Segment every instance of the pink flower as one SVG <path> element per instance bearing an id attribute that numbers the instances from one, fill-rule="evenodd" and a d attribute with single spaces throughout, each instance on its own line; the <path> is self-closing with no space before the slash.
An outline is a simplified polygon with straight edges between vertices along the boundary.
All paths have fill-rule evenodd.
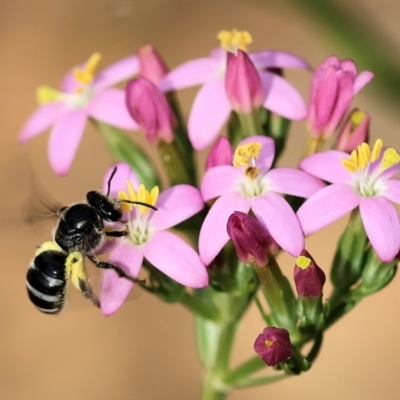
<path id="1" fill-rule="evenodd" d="M 272 237 L 283 249 L 294 256 L 298 256 L 304 247 L 304 236 L 295 213 L 287 202 L 279 193 L 289 194 L 307 198 L 325 186 L 321 181 L 299 170 L 287 168 L 277 168 L 270 170 L 274 156 L 274 143 L 272 139 L 262 136 L 253 136 L 242 141 L 236 149 L 232 165 L 220 165 L 206 171 L 201 184 L 201 192 L 205 201 L 217 198 L 205 219 L 200 232 L 199 243 L 200 256 L 206 265 L 211 263 L 229 239 L 226 229 L 228 218 L 235 211 L 246 213 L 251 209 L 256 217 L 264 224 Z"/>
<path id="2" fill-rule="evenodd" d="M 145 202 L 157 206 L 157 211 L 141 206 L 135 207 L 125 214 L 127 229 L 130 235 L 114 240 L 109 259 L 110 262 L 120 266 L 130 276 L 137 277 L 144 259 L 148 260 L 152 265 L 177 282 L 192 288 L 200 288 L 208 285 L 208 278 L 207 271 L 198 254 L 184 240 L 166 230 L 189 218 L 201 210 L 204 206 L 200 193 L 196 188 L 188 185 L 179 185 L 169 188 L 158 195 L 158 187 L 154 188 L 150 192 L 146 191 L 143 185 L 139 186 L 136 178 L 128 165 L 124 163 L 119 163 L 117 172 L 111 184 L 111 195 L 122 198 Z M 103 275 L 100 297 L 102 313 L 107 316 L 116 312 L 125 300 L 133 286 L 128 280 L 119 278 L 113 270 L 106 270 Z M 108 170 L 104 180 L 105 190 L 113 167 Z M 118 191 L 122 190 L 128 190 L 125 194 Z"/>
<path id="3" fill-rule="evenodd" d="M 262 105 L 264 98 L 264 92 L 259 74 L 246 52 L 238 50 L 237 54 L 227 53 L 227 69 L 225 77 L 225 83 L 226 93 L 232 107 L 236 111 L 247 114 Z"/>
<path id="4" fill-rule="evenodd" d="M 233 150 L 228 138 L 222 136 L 217 139 L 213 145 L 206 159 L 205 165 L 205 169 L 207 170 L 213 167 L 221 165 L 231 165 L 233 158 Z"/>
<path id="5" fill-rule="evenodd" d="M 371 71 L 364 71 L 357 75 L 357 70 L 353 60 L 347 60 L 341 61 L 335 56 L 330 56 L 316 69 L 312 79 L 310 99 L 308 115 L 308 123 L 311 134 L 317 137 L 322 135 L 326 138 L 329 138 L 337 128 L 345 115 L 349 110 L 353 97 L 368 83 L 375 77 Z"/>
<path id="6" fill-rule="evenodd" d="M 38 92 L 40 106 L 30 117 L 19 134 L 19 141 L 24 142 L 36 136 L 52 126 L 48 146 L 48 155 L 51 167 L 59 175 L 67 175 L 82 137 L 87 121 L 89 117 L 123 129 L 137 129 L 137 125 L 128 114 L 125 104 L 124 91 L 110 87 L 128 78 L 138 72 L 139 68 L 137 56 L 132 56 L 124 59 L 112 65 L 95 76 L 95 69 L 100 59 L 100 55 L 96 53 L 90 57 L 87 63 L 68 73 L 63 80 L 60 91 L 44 86 L 39 87 Z"/>
<path id="7" fill-rule="evenodd" d="M 177 90 L 203 84 L 195 99 L 189 116 L 188 125 L 189 137 L 195 149 L 202 150 L 211 143 L 221 129 L 228 118 L 232 109 L 225 90 L 225 76 L 227 64 L 227 52 L 221 49 L 215 49 L 210 56 L 189 61 L 172 70 L 160 83 L 161 91 Z M 296 89 L 283 78 L 267 70 L 274 67 L 283 68 L 309 68 L 308 64 L 302 59 L 289 53 L 278 51 L 262 51 L 254 53 L 250 53 L 249 57 L 258 71 L 264 93 L 262 104 L 265 108 L 290 119 L 299 120 L 306 117 L 306 109 L 304 101 Z"/>
<path id="8" fill-rule="evenodd" d="M 158 86 L 159 83 L 169 71 L 169 69 L 161 56 L 157 51 L 150 43 L 141 47 L 138 52 L 139 61 L 140 69 L 140 75 L 146 78 Z"/>
<path id="9" fill-rule="evenodd" d="M 137 122 L 141 129 L 145 132 L 147 140 L 152 144 L 156 143 L 160 139 L 170 143 L 174 140 L 174 128 L 176 124 L 176 119 L 166 99 L 163 94 L 154 83 L 143 77 L 139 77 L 128 82 L 125 91 L 126 106 L 132 118 Z"/>
<path id="10" fill-rule="evenodd" d="M 254 344 L 254 350 L 268 366 L 275 366 L 283 362 L 292 357 L 293 353 L 293 349 L 290 341 L 289 332 L 285 329 L 273 327 L 266 327 L 263 331 L 257 338 Z"/>
<path id="11" fill-rule="evenodd" d="M 312 195 L 301 207 L 297 213 L 305 235 L 311 234 L 330 224 L 358 206 L 364 226 L 368 238 L 380 259 L 385 262 L 390 262 L 398 255 L 400 247 L 400 224 L 398 214 L 392 202 L 400 203 L 400 181 L 392 178 L 400 169 L 400 157 L 394 149 L 390 148 L 382 150 L 383 143 L 379 138 L 372 149 L 365 143 L 359 146 L 357 151 L 353 151 L 350 156 L 346 153 L 338 151 L 327 151 L 309 156 L 300 163 L 301 168 L 311 174 L 333 184 Z"/>

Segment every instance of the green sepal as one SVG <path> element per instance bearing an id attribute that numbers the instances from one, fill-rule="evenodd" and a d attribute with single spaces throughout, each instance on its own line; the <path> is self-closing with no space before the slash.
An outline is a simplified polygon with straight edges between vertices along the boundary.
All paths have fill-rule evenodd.
<path id="1" fill-rule="evenodd" d="M 358 208 L 351 213 L 349 222 L 344 232 L 340 237 L 332 265 L 331 274 L 331 279 L 335 288 L 340 291 L 345 291 L 358 281 L 362 273 L 365 262 L 367 239 Z"/>
<path id="2" fill-rule="evenodd" d="M 302 298 L 300 297 L 297 301 L 297 312 L 299 320 L 298 330 L 303 334 L 310 335 L 317 331 L 321 330 L 324 325 L 325 317 L 324 310 L 322 302 L 322 295 L 318 298 Z"/>
<path id="3" fill-rule="evenodd" d="M 115 162 L 122 161 L 128 163 L 135 173 L 140 183 L 143 183 L 148 188 L 152 188 L 155 186 L 160 186 L 160 179 L 149 158 L 142 149 L 129 138 L 124 132 L 117 128 L 98 121 L 92 120 L 96 127 L 102 135 L 106 143 L 108 149 L 112 157 Z"/>

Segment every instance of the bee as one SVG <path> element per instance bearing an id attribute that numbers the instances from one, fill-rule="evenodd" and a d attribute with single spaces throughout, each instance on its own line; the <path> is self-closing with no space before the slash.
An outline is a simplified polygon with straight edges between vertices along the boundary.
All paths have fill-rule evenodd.
<path id="1" fill-rule="evenodd" d="M 71 281 L 74 287 L 78 290 L 97 307 L 100 307 L 100 303 L 93 291 L 86 273 L 84 258 L 86 257 L 97 267 L 101 269 L 113 269 L 119 277 L 135 283 L 137 279 L 126 274 L 122 268 L 111 263 L 99 260 L 94 256 L 95 252 L 104 242 L 107 237 L 123 237 L 129 233 L 125 230 L 105 230 L 104 221 L 111 222 L 120 222 L 123 216 L 122 203 L 125 202 L 133 204 L 143 205 L 156 210 L 152 205 L 136 201 L 122 200 L 110 196 L 110 190 L 111 182 L 117 170 L 116 166 L 108 181 L 108 189 L 106 195 L 96 191 L 89 191 L 86 196 L 86 202 L 79 203 L 69 206 L 60 208 L 55 214 L 58 218 L 58 222 L 53 232 L 54 240 L 46 242 L 38 246 L 35 255 L 28 268 L 26 284 L 29 298 L 39 311 L 49 314 L 56 314 L 62 311 L 67 302 L 68 294 L 68 282 Z"/>

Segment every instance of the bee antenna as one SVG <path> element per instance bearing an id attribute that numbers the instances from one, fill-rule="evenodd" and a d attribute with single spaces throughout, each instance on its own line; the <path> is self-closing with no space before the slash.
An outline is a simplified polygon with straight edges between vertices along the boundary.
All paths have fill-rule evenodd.
<path id="1" fill-rule="evenodd" d="M 117 171 L 117 166 L 115 166 L 108 181 L 107 186 L 108 190 L 107 188 L 107 196 L 109 196 L 110 192 L 111 183 L 113 178 L 115 175 Z"/>
<path id="2" fill-rule="evenodd" d="M 126 202 L 125 203 L 141 205 L 152 209 L 156 211 L 159 210 L 156 207 L 150 204 L 138 201 L 133 201 L 121 199 L 118 201 L 122 202 Z"/>

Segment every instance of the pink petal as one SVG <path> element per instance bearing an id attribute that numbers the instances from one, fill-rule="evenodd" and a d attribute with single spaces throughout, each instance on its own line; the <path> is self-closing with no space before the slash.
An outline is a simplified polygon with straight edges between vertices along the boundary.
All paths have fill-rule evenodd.
<path id="1" fill-rule="evenodd" d="M 112 165 L 107 171 L 104 178 L 103 183 L 103 193 L 107 193 L 108 187 L 108 182 L 111 175 L 116 165 L 117 171 L 114 176 L 111 183 L 111 187 L 110 194 L 116 198 L 120 190 L 126 191 L 127 187 L 126 183 L 128 179 L 136 191 L 139 186 L 138 180 L 131 167 L 127 163 L 123 162 L 119 162 Z"/>
<path id="2" fill-rule="evenodd" d="M 51 167 L 56 174 L 63 176 L 67 174 L 69 170 L 82 137 L 87 120 L 86 110 L 82 109 L 77 109 L 69 112 L 57 120 L 51 132 L 48 144 L 48 154 Z"/>
<path id="3" fill-rule="evenodd" d="M 101 284 L 100 301 L 102 314 L 105 316 L 109 316 L 115 313 L 121 306 L 129 294 L 133 286 L 133 283 L 123 278 L 119 278 L 113 270 L 106 270 L 103 274 Z M 138 276 L 143 260 L 142 250 L 138 247 L 134 247 L 126 244 L 121 244 L 113 250 L 109 258 L 108 262 L 112 263 L 120 267 L 130 276 L 135 278 Z"/>
<path id="4" fill-rule="evenodd" d="M 210 150 L 205 163 L 205 169 L 207 170 L 216 166 L 227 165 L 232 165 L 233 159 L 233 150 L 230 142 L 227 137 L 221 136 L 215 142 Z"/>
<path id="5" fill-rule="evenodd" d="M 228 192 L 223 195 L 214 203 L 206 217 L 201 228 L 199 238 L 199 250 L 202 261 L 207 265 L 211 263 L 228 241 L 229 237 L 227 231 L 227 222 L 230 215 L 235 211 L 248 212 L 250 208 L 250 203 L 248 199 L 232 192 Z"/>
<path id="6" fill-rule="evenodd" d="M 260 71 L 260 76 L 266 95 L 266 99 L 263 104 L 265 108 L 291 120 L 300 120 L 305 118 L 307 114 L 307 111 L 305 103 L 299 92 L 291 84 L 281 77 L 275 74 L 265 71 Z"/>
<path id="7" fill-rule="evenodd" d="M 80 85 L 76 80 L 75 80 L 72 69 L 66 73 L 61 82 L 61 91 L 67 93 L 71 93 L 75 91 Z M 85 65 L 82 62 L 81 66 Z"/>
<path id="8" fill-rule="evenodd" d="M 319 191 L 305 202 L 300 208 L 297 213 L 301 225 L 305 234 L 308 235 L 313 233 L 327 226 L 340 218 L 358 206 L 360 197 L 348 184 L 336 183 Z"/>
<path id="9" fill-rule="evenodd" d="M 168 73 L 160 83 L 159 86 L 161 90 L 165 92 L 173 90 L 177 90 L 202 84 L 208 81 L 218 77 L 218 68 L 220 64 L 220 61 L 212 58 L 206 57 L 208 58 L 201 58 L 189 61 L 182 64 Z"/>
<path id="10" fill-rule="evenodd" d="M 125 102 L 125 93 L 121 89 L 109 88 L 97 94 L 92 100 L 88 106 L 88 114 L 95 119 L 119 128 L 133 130 L 138 130 L 139 128 L 137 124 L 129 114 Z"/>
<path id="11" fill-rule="evenodd" d="M 400 204 L 400 180 L 396 179 L 391 179 L 384 182 L 385 189 L 383 191 L 382 196 L 386 197 L 389 200 L 395 203 Z"/>
<path id="12" fill-rule="evenodd" d="M 150 241 L 145 244 L 144 249 L 144 255 L 147 260 L 166 275 L 181 284 L 193 288 L 200 288 L 208 285 L 208 276 L 207 271 L 198 254 L 185 242 L 177 236 L 169 232 L 164 231 L 162 232 L 156 232 L 152 237 Z"/>
<path id="13" fill-rule="evenodd" d="M 357 76 L 353 85 L 354 96 L 356 94 L 367 84 L 374 78 L 374 74 L 370 71 L 363 71 Z"/>
<path id="14" fill-rule="evenodd" d="M 322 181 L 302 171 L 290 168 L 275 168 L 266 173 L 266 178 L 270 181 L 269 190 L 280 193 L 292 195 L 305 198 L 309 197 L 326 186 Z"/>
<path id="15" fill-rule="evenodd" d="M 375 197 L 362 197 L 360 203 L 360 211 L 364 226 L 367 236 L 378 256 L 383 262 L 390 262 L 397 256 L 400 250 L 400 221 L 396 210 L 392 203 L 387 199 L 381 196 Z"/>
<path id="16" fill-rule="evenodd" d="M 60 118 L 62 114 L 66 112 L 66 109 L 64 104 L 60 102 L 50 103 L 41 106 L 34 111 L 34 112 L 25 123 L 20 133 L 18 138 L 19 142 L 23 143 L 33 138 L 47 129 L 56 122 L 56 120 Z"/>
<path id="17" fill-rule="evenodd" d="M 231 107 L 225 92 L 224 81 L 221 79 L 215 79 L 206 83 L 199 91 L 193 103 L 188 122 L 188 128 L 189 138 L 195 150 L 202 150 L 211 143 L 218 134 L 227 120 L 231 111 Z"/>
<path id="18" fill-rule="evenodd" d="M 139 61 L 138 56 L 134 55 L 125 58 L 113 64 L 97 74 L 95 78 L 94 85 L 97 91 L 101 90 L 119 83 L 125 80 L 130 78 L 139 73 Z"/>
<path id="19" fill-rule="evenodd" d="M 256 162 L 257 166 L 261 167 L 264 171 L 268 171 L 272 165 L 274 159 L 275 153 L 275 145 L 273 139 L 263 136 L 253 135 L 255 136 L 250 136 L 246 138 L 239 142 L 239 146 L 246 143 L 256 142 L 261 143 L 262 147 L 261 152 L 260 150 L 260 155 Z"/>
<path id="20" fill-rule="evenodd" d="M 203 209 L 204 203 L 199 190 L 196 188 L 185 184 L 170 187 L 161 193 L 157 201 L 156 206 L 158 210 L 152 213 L 151 220 L 151 226 L 157 230 L 162 230 L 170 228 L 191 217 Z"/>
<path id="21" fill-rule="evenodd" d="M 314 154 L 302 160 L 299 165 L 302 170 L 325 181 L 333 183 L 351 183 L 351 175 L 344 167 L 341 162 L 342 159 L 349 159 L 349 155 L 345 152 L 330 150 Z"/>
<path id="22" fill-rule="evenodd" d="M 249 54 L 250 57 L 257 69 L 263 69 L 271 67 L 286 68 L 292 68 L 311 69 L 309 63 L 302 58 L 291 53 L 282 51 L 267 51 L 263 50 L 265 51 L 260 51 Z"/>
<path id="23" fill-rule="evenodd" d="M 253 199 L 251 207 L 257 219 L 264 223 L 271 236 L 281 248 L 293 256 L 297 257 L 304 248 L 304 235 L 296 215 L 285 199 L 281 196 L 273 192 L 269 192 L 264 196 L 259 196 Z"/>
<path id="24" fill-rule="evenodd" d="M 232 166 L 225 165 L 219 166 L 209 169 L 204 175 L 202 181 L 200 190 L 203 197 L 204 201 L 208 201 L 212 199 L 220 196 L 226 192 L 230 191 L 234 186 L 236 181 L 241 174 L 240 170 Z"/>

